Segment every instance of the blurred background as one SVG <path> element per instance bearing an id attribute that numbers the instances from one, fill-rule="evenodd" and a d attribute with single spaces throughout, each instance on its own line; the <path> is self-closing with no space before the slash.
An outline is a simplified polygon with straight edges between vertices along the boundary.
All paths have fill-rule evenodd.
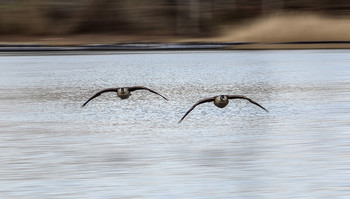
<path id="1" fill-rule="evenodd" d="M 321 198 L 340 199 L 350 198 L 350 113 L 350 50 L 316 50 L 256 50 L 282 45 L 277 42 L 288 42 L 286 49 L 294 48 L 296 41 L 345 41 L 341 47 L 350 49 L 350 0 L 137 0 L 0 0 L 0 142 L 0 198 L 41 198 L 60 199 L 131 198 L 154 199 L 167 198 L 205 199 L 218 198 L 317 199 Z M 208 103 L 199 106 L 179 125 L 178 121 L 197 100 L 221 94 L 233 94 L 244 95 L 255 100 L 270 111 L 267 113 L 243 100 L 232 101 L 225 110 Z M 166 102 L 157 96 L 146 91 L 135 92 L 128 100 L 119 101 L 114 93 L 104 94 L 82 109 L 81 105 L 92 95 L 105 88 L 137 85 L 150 87 L 170 99 Z M 247 48 L 255 50 L 194 50 L 175 51 L 171 50 L 143 51 L 139 47 L 162 46 L 203 45 L 199 42 L 259 42 L 255 44 L 208 43 L 232 49 Z M 139 51 L 102 51 L 112 46 L 129 46 Z M 149 43 L 145 42 L 180 42 L 176 43 Z M 309 42 L 313 49 L 316 42 Z"/>
<path id="2" fill-rule="evenodd" d="M 311 40 L 350 40 L 350 1 L 346 0 L 150 0 L 144 1 L 134 0 L 6 0 L 0 0 L 0 41 L 25 41 L 31 38 L 41 38 L 43 42 L 48 41 L 66 41 L 70 38 L 76 42 L 87 42 L 92 40 L 98 42 L 145 41 L 154 41 L 161 40 L 170 41 L 188 39 L 193 40 L 204 39 L 210 41 L 288 41 Z"/>

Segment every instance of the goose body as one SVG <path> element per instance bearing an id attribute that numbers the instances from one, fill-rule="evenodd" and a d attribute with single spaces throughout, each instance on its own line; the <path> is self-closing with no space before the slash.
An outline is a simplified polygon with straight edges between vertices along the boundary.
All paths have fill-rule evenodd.
<path id="1" fill-rule="evenodd" d="M 197 106 L 200 104 L 206 103 L 209 102 L 214 102 L 214 105 L 220 108 L 222 108 L 226 107 L 229 102 L 229 99 L 243 99 L 247 100 L 251 103 L 256 104 L 254 105 L 258 106 L 267 112 L 269 111 L 253 100 L 249 98 L 242 95 L 220 95 L 218 96 L 207 98 L 200 100 L 191 107 L 180 120 L 179 123 L 181 123 L 184 118 Z"/>
<path id="2" fill-rule="evenodd" d="M 133 91 L 140 90 L 148 90 L 148 91 L 158 95 L 165 99 L 165 100 L 169 100 L 167 98 L 155 91 L 146 87 L 140 86 L 135 86 L 133 87 L 127 87 L 111 88 L 105 89 L 98 92 L 88 99 L 82 106 L 83 107 L 90 101 L 95 98 L 99 96 L 104 93 L 109 92 L 116 92 L 118 97 L 122 99 L 128 99 Z"/>
<path id="3" fill-rule="evenodd" d="M 128 88 L 117 88 L 117 93 L 118 97 L 120 97 L 122 99 L 127 99 L 129 98 L 131 94 Z"/>
<path id="4" fill-rule="evenodd" d="M 215 106 L 220 107 L 218 108 L 222 108 L 226 107 L 229 102 L 229 101 L 226 95 L 222 95 L 218 96 L 215 96 L 214 98 L 214 102 Z"/>

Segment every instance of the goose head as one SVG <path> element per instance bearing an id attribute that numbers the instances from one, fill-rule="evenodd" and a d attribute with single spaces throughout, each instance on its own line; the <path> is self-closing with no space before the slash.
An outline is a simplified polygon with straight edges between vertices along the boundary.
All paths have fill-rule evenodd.
<path id="1" fill-rule="evenodd" d="M 220 102 L 221 101 L 226 101 L 227 100 L 227 96 L 225 95 L 219 95 Z"/>

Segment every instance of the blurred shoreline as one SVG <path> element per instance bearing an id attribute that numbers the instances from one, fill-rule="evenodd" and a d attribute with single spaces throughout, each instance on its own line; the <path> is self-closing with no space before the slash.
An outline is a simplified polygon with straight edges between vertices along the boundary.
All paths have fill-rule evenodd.
<path id="1" fill-rule="evenodd" d="M 330 16 L 312 13 L 275 13 L 248 20 L 242 20 L 242 22 L 218 27 L 215 31 L 207 35 L 206 32 L 179 34 L 173 34 L 158 32 L 149 33 L 141 31 L 137 33 L 104 32 L 64 34 L 26 34 L 22 33 L 10 34 L 0 34 L 0 52 L 9 51 L 72 51 L 95 50 L 115 51 L 122 50 L 214 50 L 272 50 L 276 49 L 280 50 L 285 49 L 350 49 L 350 17 L 344 16 Z"/>
<path id="2" fill-rule="evenodd" d="M 342 17 L 329 17 L 313 14 L 288 14 L 284 13 L 271 15 L 252 20 L 247 21 L 238 25 L 227 26 L 218 29 L 216 34 L 208 36 L 186 34 L 182 35 L 164 34 L 147 34 L 140 32 L 139 34 L 105 33 L 63 34 L 29 35 L 31 34 L 14 34 L 0 35 L 0 51 L 53 51 L 74 50 L 78 51 L 87 50 L 107 50 L 111 51 L 122 50 L 215 50 L 248 50 L 279 49 L 350 49 L 350 18 Z"/>
<path id="3" fill-rule="evenodd" d="M 114 42 L 117 40 L 105 40 L 100 42 L 92 43 L 85 40 L 78 40 L 72 42 L 76 36 L 71 37 L 67 37 L 58 39 L 58 38 L 53 41 L 49 38 L 46 39 L 33 37 L 27 40 L 18 41 L 14 42 L 10 41 L 4 42 L 0 42 L 0 52 L 41 51 L 145 51 L 178 50 L 285 50 L 292 49 L 296 50 L 301 49 L 350 49 L 350 41 L 303 41 L 281 42 L 213 42 L 208 39 L 208 41 L 192 41 L 188 38 L 185 42 L 181 39 L 177 40 L 170 39 L 166 39 L 142 40 L 133 39 Z M 99 35 L 93 35 L 98 38 L 102 37 Z"/>

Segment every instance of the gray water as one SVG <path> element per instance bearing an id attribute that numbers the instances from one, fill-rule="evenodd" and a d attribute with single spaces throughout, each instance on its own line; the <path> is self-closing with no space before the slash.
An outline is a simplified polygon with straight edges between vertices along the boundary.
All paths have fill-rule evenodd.
<path id="1" fill-rule="evenodd" d="M 0 57 L 0 198 L 159 198 L 163 199 L 196 198 L 350 198 L 350 50 L 293 50 L 287 51 L 202 51 L 115 53 L 102 52 L 22 54 L 3 53 Z M 220 94 L 240 94 L 251 98 L 268 109 L 268 113 L 244 100 L 231 100 L 227 107 L 220 109 L 209 103 L 199 105 L 178 125 L 179 120 L 190 107 L 200 99 Z M 146 86 L 168 97 L 169 102 L 147 91 L 135 91 L 128 100 L 120 100 L 115 93 L 106 93 L 88 103 L 84 108 L 80 106 L 90 97 L 103 88 L 138 85 Z"/>

